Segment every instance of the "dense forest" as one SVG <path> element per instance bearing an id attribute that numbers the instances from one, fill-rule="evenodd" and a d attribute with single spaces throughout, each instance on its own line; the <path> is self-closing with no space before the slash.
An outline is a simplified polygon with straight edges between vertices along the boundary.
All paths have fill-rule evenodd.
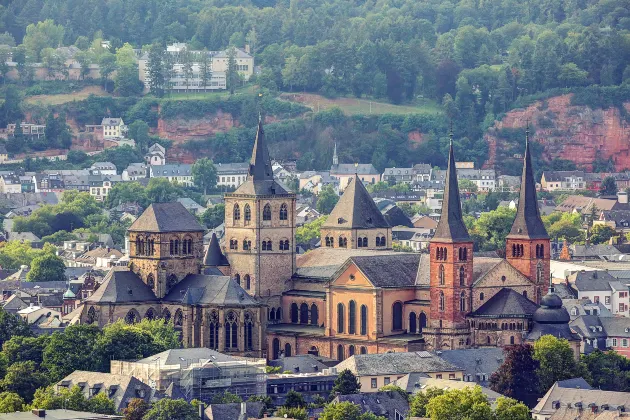
<path id="1" fill-rule="evenodd" d="M 184 41 L 193 49 L 219 50 L 229 45 L 249 45 L 262 69 L 255 82 L 271 91 L 297 91 L 318 92 L 328 96 L 348 96 L 382 98 L 394 103 L 412 103 L 420 98 L 435 100 L 443 106 L 447 119 L 454 121 L 455 136 L 469 159 L 482 163 L 488 155 L 482 133 L 508 110 L 553 94 L 580 91 L 580 103 L 591 106 L 602 106 L 602 97 L 616 99 L 605 104 L 617 106 L 628 99 L 628 90 L 620 86 L 630 81 L 630 0 L 501 0 L 493 1 L 393 0 L 389 1 L 317 0 L 18 0 L 1 2 L 0 11 L 0 31 L 3 41 L 33 43 L 34 24 L 50 19 L 63 27 L 62 40 L 63 45 L 82 44 L 100 38 L 111 40 L 113 48 L 129 43 L 136 48 Z M 370 150 L 372 155 L 386 151 Z"/>

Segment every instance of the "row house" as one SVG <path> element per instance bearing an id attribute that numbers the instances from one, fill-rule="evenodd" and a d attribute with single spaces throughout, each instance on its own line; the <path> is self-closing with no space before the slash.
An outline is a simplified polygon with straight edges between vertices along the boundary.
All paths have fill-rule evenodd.
<path id="1" fill-rule="evenodd" d="M 246 180 L 249 168 L 249 162 L 244 162 L 242 163 L 220 163 L 215 165 L 217 172 L 217 187 L 228 188 L 238 188 Z"/>
<path id="2" fill-rule="evenodd" d="M 189 187 L 193 185 L 192 165 L 188 164 L 169 164 L 165 165 L 151 165 L 149 168 L 149 174 L 150 178 L 165 178 L 170 182 L 180 184 Z"/>
<path id="3" fill-rule="evenodd" d="M 399 183 L 411 184 L 415 181 L 414 172 L 414 168 L 386 168 L 382 175 L 382 180 L 391 184 L 401 184 Z"/>
<path id="4" fill-rule="evenodd" d="M 591 190 L 599 191 L 601 189 L 601 185 L 604 179 L 608 177 L 612 177 L 615 181 L 618 190 L 625 190 L 630 187 L 630 174 L 624 172 L 612 173 L 604 172 L 599 173 L 585 173 L 586 187 Z"/>
<path id="5" fill-rule="evenodd" d="M 458 169 L 457 176 L 459 181 L 465 179 L 474 182 L 477 187 L 478 191 L 488 192 L 496 190 L 496 174 L 494 170 L 488 169 Z"/>
<path id="6" fill-rule="evenodd" d="M 585 355 L 597 350 L 603 351 L 608 350 L 612 350 L 626 357 L 630 357 L 630 319 L 624 317 L 620 317 L 599 315 L 583 315 L 570 322 L 571 327 L 578 335 L 581 339 L 581 344 L 580 351 Z"/>
<path id="7" fill-rule="evenodd" d="M 587 299 L 594 303 L 601 303 L 616 316 L 621 316 L 628 317 L 630 306 L 628 286 L 618 279 L 614 277 L 606 271 L 579 271 L 569 276 L 568 281 L 572 283 L 577 291 L 577 295 L 578 299 Z"/>
<path id="8" fill-rule="evenodd" d="M 541 180 L 541 186 L 544 191 L 555 191 L 578 190 L 586 189 L 586 173 L 583 171 L 544 171 Z"/>
<path id="9" fill-rule="evenodd" d="M 95 197 L 96 201 L 105 201 L 110 191 L 114 184 L 118 182 L 122 182 L 122 177 L 118 175 L 89 175 L 88 180 L 90 189 L 89 191 L 91 196 Z"/>

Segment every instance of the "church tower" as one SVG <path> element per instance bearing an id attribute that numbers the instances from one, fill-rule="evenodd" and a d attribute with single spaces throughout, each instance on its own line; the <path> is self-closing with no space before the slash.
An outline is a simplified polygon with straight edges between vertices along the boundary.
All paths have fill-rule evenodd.
<path id="1" fill-rule="evenodd" d="M 536 192 L 536 186 L 533 173 L 529 143 L 529 128 L 526 133 L 526 145 L 518 206 L 516 217 L 506 241 L 506 257 L 508 262 L 537 285 L 536 290 L 535 302 L 540 304 L 542 297 L 546 295 L 548 290 L 548 280 L 550 276 L 550 240 L 540 216 Z"/>
<path id="2" fill-rule="evenodd" d="M 471 311 L 471 289 L 473 278 L 473 244 L 463 220 L 451 134 L 447 172 L 440 220 L 430 244 L 430 288 L 431 304 L 430 327 L 424 331 L 427 343 L 435 350 L 460 348 L 468 346 L 469 330 L 465 315 Z"/>
<path id="3" fill-rule="evenodd" d="M 262 119 L 259 123 L 246 181 L 238 187 L 234 193 L 225 193 L 225 226 L 226 256 L 229 262 L 231 276 L 251 295 L 261 299 L 265 303 L 279 306 L 280 298 L 296 268 L 295 251 L 295 220 L 296 196 L 274 180 L 272 167 L 265 139 Z"/>
<path id="4" fill-rule="evenodd" d="M 337 166 L 339 162 L 338 161 L 337 149 L 337 145 L 335 141 L 333 157 L 332 162 L 333 166 Z"/>

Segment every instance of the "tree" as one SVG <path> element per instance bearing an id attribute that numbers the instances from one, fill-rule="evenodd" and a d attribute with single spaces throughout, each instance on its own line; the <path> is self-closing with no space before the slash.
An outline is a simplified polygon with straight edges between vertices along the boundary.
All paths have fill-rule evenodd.
<path id="1" fill-rule="evenodd" d="M 319 213 L 325 214 L 329 214 L 333 209 L 337 203 L 339 199 L 339 195 L 335 191 L 332 185 L 327 185 L 323 188 L 322 188 L 317 198 L 316 208 Z"/>
<path id="2" fill-rule="evenodd" d="M 144 87 L 142 82 L 139 79 L 137 65 L 125 65 L 127 66 L 118 67 L 114 82 L 115 92 L 122 96 L 136 96 L 142 93 Z"/>
<path id="3" fill-rule="evenodd" d="M 193 164 L 192 169 L 193 181 L 198 187 L 203 189 L 205 195 L 207 195 L 208 188 L 209 189 L 216 187 L 217 177 L 217 171 L 215 166 L 212 160 L 207 158 L 203 158 L 198 160 Z"/>
<path id="4" fill-rule="evenodd" d="M 611 176 L 606 176 L 602 181 L 600 188 L 600 194 L 603 195 L 608 195 L 612 196 L 616 195 L 618 190 L 615 179 Z"/>
<path id="5" fill-rule="evenodd" d="M 33 76 L 33 69 L 30 62 L 25 45 L 19 45 L 13 52 L 13 59 L 16 63 L 16 67 L 20 78 L 20 85 L 31 80 Z"/>
<path id="6" fill-rule="evenodd" d="M 165 323 L 163 319 L 155 319 L 151 320 L 147 319 L 143 319 L 141 322 L 125 327 L 133 330 L 137 330 L 148 334 L 152 339 L 154 344 L 162 349 L 159 351 L 181 348 L 182 344 L 180 337 L 180 332 L 175 329 L 173 323 Z"/>
<path id="7" fill-rule="evenodd" d="M 143 418 L 143 420 L 198 420 L 198 415 L 193 407 L 183 399 L 179 399 L 175 400 L 167 398 L 163 398 L 153 404 L 152 408 L 149 410 Z"/>
<path id="8" fill-rule="evenodd" d="M 608 351 L 604 352 L 598 350 L 583 356 L 581 360 L 590 374 L 593 388 L 609 391 L 627 392 L 630 391 L 630 360 L 614 351 Z"/>
<path id="9" fill-rule="evenodd" d="M 280 418 L 288 418 L 298 420 L 308 420 L 308 416 L 307 411 L 305 407 L 291 407 L 281 406 L 277 411 L 275 415 Z"/>
<path id="10" fill-rule="evenodd" d="M 536 374 L 539 364 L 533 357 L 533 347 L 528 344 L 508 346 L 505 350 L 505 358 L 498 370 L 491 375 L 490 380 L 490 385 L 491 389 L 501 394 L 521 401 L 530 402 L 535 402 L 538 395 L 538 379 Z"/>
<path id="11" fill-rule="evenodd" d="M 449 390 L 440 395 L 436 396 L 429 401 L 426 406 L 426 410 L 427 416 L 434 420 L 470 419 L 475 420 L 491 419 L 494 417 L 486 396 L 482 392 L 480 386 L 462 388 Z"/>
<path id="12" fill-rule="evenodd" d="M 3 390 L 16 393 L 27 402 L 32 401 L 36 390 L 42 386 L 46 386 L 49 382 L 49 377 L 45 374 L 41 372 L 33 361 L 25 361 L 12 364 L 7 370 L 5 377 L 0 383 Z"/>
<path id="13" fill-rule="evenodd" d="M 124 420 L 142 420 L 150 408 L 149 404 L 143 399 L 139 398 L 132 398 L 129 402 L 128 406 L 123 410 Z"/>
<path id="14" fill-rule="evenodd" d="M 101 414 L 105 414 L 112 415 L 116 414 L 116 411 L 114 401 L 109 398 L 104 392 L 100 392 L 88 400 L 89 413 L 90 412 Z"/>
<path id="15" fill-rule="evenodd" d="M 167 178 L 151 178 L 145 190 L 146 195 L 149 203 L 164 202 L 170 202 L 182 196 L 183 194 L 180 188 L 173 184 Z"/>
<path id="16" fill-rule="evenodd" d="M 33 259 L 31 264 L 31 268 L 27 275 L 27 281 L 35 282 L 50 281 L 66 281 L 65 271 L 66 267 L 62 259 L 52 254 L 46 254 Z"/>
<path id="17" fill-rule="evenodd" d="M 98 59 L 98 62 L 100 70 L 100 75 L 103 80 L 106 81 L 108 80 L 110 75 L 116 70 L 116 56 L 110 52 L 103 52 Z"/>
<path id="18" fill-rule="evenodd" d="M 343 371 L 339 373 L 337 378 L 335 380 L 333 388 L 331 392 L 332 396 L 337 394 L 344 395 L 355 394 L 359 392 L 361 385 L 357 377 L 348 369 L 344 369 Z"/>
<path id="19" fill-rule="evenodd" d="M 576 362 L 573 351 L 566 339 L 559 339 L 551 335 L 545 335 L 538 339 L 534 344 L 534 349 L 533 358 L 540 364 L 537 370 L 537 374 L 539 381 L 539 391 L 541 394 L 546 392 L 555 382 L 580 376 L 586 373 L 585 369 L 580 363 Z"/>
<path id="20" fill-rule="evenodd" d="M 477 192 L 478 188 L 476 183 L 468 179 L 462 179 L 457 182 L 461 191 L 469 192 L 473 193 Z"/>
<path id="21" fill-rule="evenodd" d="M 423 391 L 424 392 L 419 392 L 412 396 L 410 400 L 410 406 L 409 417 L 426 417 L 426 406 L 431 399 L 444 393 L 444 390 L 434 387 L 430 387 Z"/>
<path id="22" fill-rule="evenodd" d="M 165 71 L 165 50 L 160 44 L 152 44 L 149 50 L 148 65 L 149 87 L 151 93 L 158 97 L 163 97 L 165 90 L 167 81 Z"/>
<path id="23" fill-rule="evenodd" d="M 22 409 L 25 403 L 24 399 L 20 397 L 17 393 L 4 391 L 0 393 L 0 413 L 11 413 L 24 410 Z"/>
<path id="24" fill-rule="evenodd" d="M 207 209 L 201 216 L 201 220 L 205 225 L 209 229 L 213 229 L 220 225 L 220 224 L 224 222 L 225 214 L 225 205 L 222 203 L 220 203 L 211 208 Z"/>
<path id="25" fill-rule="evenodd" d="M 2 349 L 2 353 L 6 358 L 7 364 L 11 365 L 18 362 L 27 361 L 32 361 L 39 367 L 43 361 L 43 352 L 49 341 L 49 336 L 44 335 L 36 337 L 15 335 L 3 344 Z"/>
<path id="26" fill-rule="evenodd" d="M 3 345 L 13 337 L 18 336 L 31 337 L 32 333 L 27 323 L 20 318 L 13 315 L 0 308 L 0 345 Z"/>
<path id="27" fill-rule="evenodd" d="M 224 391 L 224 393 L 222 394 L 217 394 L 213 396 L 212 400 L 212 404 L 219 404 L 236 403 L 240 403 L 243 401 L 241 397 L 228 391 Z"/>
<path id="28" fill-rule="evenodd" d="M 61 46 L 64 34 L 64 27 L 61 25 L 55 25 L 53 20 L 47 18 L 47 20 L 33 24 L 28 25 L 26 29 L 26 34 L 23 39 L 23 43 L 26 48 L 33 56 L 35 60 L 39 60 L 41 51 L 45 48 L 56 48 Z"/>
<path id="29" fill-rule="evenodd" d="M 291 389 L 287 394 L 284 405 L 284 407 L 293 408 L 306 407 L 307 405 L 302 394 Z"/>
<path id="30" fill-rule="evenodd" d="M 59 332 L 55 332 L 50 336 L 50 340 L 43 352 L 43 360 L 42 367 L 48 370 L 50 379 L 54 382 L 59 380 L 76 370 L 81 370 L 90 371 L 95 369 L 96 365 L 93 354 L 98 338 L 101 333 L 97 325 L 71 325 L 66 328 L 63 333 Z"/>
<path id="31" fill-rule="evenodd" d="M 590 234 L 590 241 L 594 244 L 599 244 L 606 243 L 613 237 L 617 235 L 616 231 L 612 227 L 605 225 L 599 224 L 592 226 Z"/>
<path id="32" fill-rule="evenodd" d="M 233 46 L 228 49 L 227 54 L 227 60 L 226 79 L 227 87 L 231 95 L 233 94 L 240 80 L 240 76 L 238 72 L 236 57 L 237 51 Z"/>
<path id="33" fill-rule="evenodd" d="M 358 405 L 351 402 L 342 402 L 334 403 L 334 402 L 325 406 L 324 410 L 319 418 L 323 420 L 385 420 L 385 417 L 381 416 L 377 416 L 370 412 L 361 413 L 361 409 Z"/>
<path id="34" fill-rule="evenodd" d="M 33 407 L 49 410 L 58 409 L 64 409 L 91 412 L 102 414 L 115 414 L 115 406 L 113 401 L 107 397 L 105 390 L 88 399 L 80 388 L 76 384 L 71 388 L 66 388 L 60 387 L 58 390 L 54 384 L 45 388 L 41 388 L 36 391 L 33 401 L 31 405 Z"/>
<path id="35" fill-rule="evenodd" d="M 483 250 L 488 250 L 503 249 L 505 245 L 505 240 L 508 233 L 509 233 L 515 217 L 515 211 L 507 207 L 500 207 L 495 210 L 488 212 L 482 213 L 480 217 L 474 223 L 472 233 L 476 234 L 480 240 L 479 247 Z"/>
<path id="36" fill-rule="evenodd" d="M 496 401 L 495 415 L 497 420 L 530 420 L 531 418 L 529 408 L 524 404 L 514 399 L 510 398 L 499 397 Z"/>
<path id="37" fill-rule="evenodd" d="M 560 72 L 558 75 L 558 79 L 562 87 L 566 87 L 583 86 L 588 84 L 588 72 L 580 69 L 575 63 L 566 63 L 561 66 Z"/>
<path id="38" fill-rule="evenodd" d="M 13 85 L 9 85 L 5 87 L 4 98 L 4 102 L 1 107 L 2 116 L 4 120 L 4 124 L 20 122 L 18 121 L 23 117 L 23 113 L 21 109 L 21 100 L 19 92 L 17 88 Z M 18 134 L 16 132 L 16 137 Z"/>
<path id="39" fill-rule="evenodd" d="M 137 120 L 129 125 L 127 134 L 129 138 L 135 140 L 136 148 L 140 151 L 146 151 L 149 145 L 151 138 L 149 132 L 149 125 L 145 121 Z"/>
<path id="40" fill-rule="evenodd" d="M 201 59 L 199 64 L 200 68 L 199 70 L 200 72 L 201 84 L 205 90 L 210 84 L 212 76 L 211 63 L 209 55 L 207 51 L 203 51 L 201 54 Z"/>

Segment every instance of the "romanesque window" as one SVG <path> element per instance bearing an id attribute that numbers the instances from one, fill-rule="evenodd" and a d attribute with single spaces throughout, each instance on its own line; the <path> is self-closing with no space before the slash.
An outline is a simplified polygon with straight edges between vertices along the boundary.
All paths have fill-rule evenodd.
<path id="1" fill-rule="evenodd" d="M 150 256 L 154 255 L 154 242 L 156 242 L 152 239 L 147 239 L 146 242 L 146 246 L 144 250 L 146 256 Z"/>
<path id="2" fill-rule="evenodd" d="M 235 274 L 234 278 L 237 284 L 239 285 L 241 284 L 240 281 L 240 274 L 236 273 L 238 274 Z"/>
<path id="3" fill-rule="evenodd" d="M 441 285 L 445 285 L 445 270 L 443 265 L 440 265 L 439 268 L 439 274 L 438 272 L 439 278 L 439 284 Z"/>
<path id="4" fill-rule="evenodd" d="M 280 354 L 280 343 L 278 338 L 274 338 L 272 342 L 272 348 L 273 360 L 275 360 L 279 358 Z"/>
<path id="5" fill-rule="evenodd" d="M 182 327 L 183 325 L 183 313 L 181 309 L 177 309 L 174 316 L 174 326 L 177 327 Z"/>
<path id="6" fill-rule="evenodd" d="M 482 291 L 479 296 L 479 300 L 482 301 L 484 300 L 485 296 L 485 295 Z"/>
<path id="7" fill-rule="evenodd" d="M 361 346 L 360 350 L 360 354 L 368 354 L 367 348 L 365 346 Z"/>
<path id="8" fill-rule="evenodd" d="M 419 316 L 419 327 L 418 331 L 420 334 L 427 325 L 427 317 L 425 313 L 423 312 L 421 312 Z"/>
<path id="9" fill-rule="evenodd" d="M 368 317 L 367 311 L 367 307 L 366 305 L 362 305 L 360 309 L 360 334 L 363 335 L 367 335 L 367 315 Z"/>
<path id="10" fill-rule="evenodd" d="M 249 204 L 246 204 L 244 207 L 244 219 L 246 222 L 251 221 L 251 209 Z"/>
<path id="11" fill-rule="evenodd" d="M 439 309 L 440 311 L 444 311 L 445 309 L 445 299 L 444 294 L 441 290 L 439 296 Z"/>
<path id="12" fill-rule="evenodd" d="M 131 309 L 127 314 L 125 317 L 125 322 L 128 324 L 134 324 L 140 321 L 140 317 L 138 313 L 135 309 Z"/>
<path id="13" fill-rule="evenodd" d="M 463 247 L 461 249 L 460 247 L 458 251 L 459 253 L 459 259 L 460 261 L 464 261 L 467 260 L 467 248 Z"/>
<path id="14" fill-rule="evenodd" d="M 408 327 L 409 333 L 415 334 L 417 329 L 417 320 L 415 312 L 410 312 L 409 315 L 409 329 Z"/>
<path id="15" fill-rule="evenodd" d="M 333 247 L 334 245 L 334 238 L 332 237 L 326 236 L 325 239 L 325 243 L 326 247 Z"/>
<path id="16" fill-rule="evenodd" d="M 536 245 L 536 258 L 544 258 L 544 245 L 542 244 L 538 244 L 540 245 Z"/>
<path id="17" fill-rule="evenodd" d="M 263 209 L 263 220 L 266 221 L 270 221 L 271 219 L 272 214 L 271 211 L 271 206 L 268 204 L 266 204 Z"/>
<path id="18" fill-rule="evenodd" d="M 97 320 L 97 316 L 96 311 L 94 307 L 90 307 L 88 311 L 87 316 L 86 323 L 88 324 L 92 324 Z"/>
<path id="19" fill-rule="evenodd" d="M 364 247 L 368 247 L 368 238 L 366 237 L 359 237 L 358 240 L 358 246 L 359 248 Z"/>
<path id="20" fill-rule="evenodd" d="M 176 238 L 173 242 L 173 250 L 172 255 L 178 255 L 179 253 L 179 240 L 177 239 Z"/>
<path id="21" fill-rule="evenodd" d="M 177 278 L 174 274 L 171 274 L 167 279 L 167 289 L 169 290 L 178 283 L 178 279 Z"/>
<path id="22" fill-rule="evenodd" d="M 273 249 L 272 245 L 272 241 L 270 240 L 266 241 L 262 241 L 262 250 L 265 251 L 272 251 Z"/>
<path id="23" fill-rule="evenodd" d="M 338 239 L 338 246 L 344 248 L 348 247 L 347 246 L 347 238 L 340 236 Z"/>
<path id="24" fill-rule="evenodd" d="M 524 290 L 522 294 L 526 299 L 528 296 L 528 294 L 526 290 L 525 291 Z"/>
<path id="25" fill-rule="evenodd" d="M 466 310 L 466 297 L 465 292 L 462 291 L 460 295 L 460 310 L 461 312 L 465 312 Z"/>
<path id="26" fill-rule="evenodd" d="M 375 244 L 377 247 L 381 246 L 381 237 L 379 236 L 377 236 L 375 240 Z"/>
<path id="27" fill-rule="evenodd" d="M 537 283 L 539 283 L 543 281 L 544 274 L 542 262 L 539 262 L 537 265 L 536 278 Z"/>
<path id="28" fill-rule="evenodd" d="M 400 302 L 395 302 L 393 305 L 392 311 L 393 315 L 392 330 L 402 330 L 403 326 L 403 312 L 402 303 Z"/>
<path id="29" fill-rule="evenodd" d="M 290 249 L 289 242 L 288 240 L 280 240 L 279 247 L 279 248 L 281 251 L 284 250 L 288 251 Z"/>
<path id="30" fill-rule="evenodd" d="M 275 308 L 271 308 L 268 314 L 268 320 L 272 321 L 275 320 Z"/>
<path id="31" fill-rule="evenodd" d="M 293 323 L 298 323 L 299 319 L 299 314 L 298 307 L 297 303 L 293 303 L 292 302 L 290 311 L 291 321 Z"/>
<path id="32" fill-rule="evenodd" d="M 344 317 L 344 306 L 342 303 L 338 303 L 337 308 L 337 332 L 339 333 L 343 333 L 344 331 L 344 324 L 345 326 Z"/>
<path id="33" fill-rule="evenodd" d="M 341 362 L 342 361 L 345 359 L 344 350 L 344 349 L 343 345 L 339 344 L 337 347 L 337 360 Z"/>
<path id="34" fill-rule="evenodd" d="M 145 318 L 149 320 L 151 320 L 155 319 L 155 313 L 153 309 L 154 308 L 149 308 L 145 314 Z"/>
<path id="35" fill-rule="evenodd" d="M 310 323 L 312 325 L 318 325 L 318 309 L 316 304 L 314 302 L 311 306 L 310 310 L 310 314 L 311 318 Z"/>
<path id="36" fill-rule="evenodd" d="M 349 357 L 353 356 L 355 353 L 355 347 L 354 345 L 350 345 L 348 351 L 348 353 Z"/>
<path id="37" fill-rule="evenodd" d="M 465 270 L 463 266 L 459 268 L 459 278 L 460 286 L 464 286 L 465 284 Z"/>
<path id="38" fill-rule="evenodd" d="M 348 333 L 351 334 L 356 334 L 356 303 L 353 299 L 349 302 L 348 323 Z"/>
<path id="39" fill-rule="evenodd" d="M 238 348 L 238 325 L 236 313 L 230 310 L 226 316 L 225 323 L 225 345 L 226 349 L 229 348 L 234 349 Z"/>
<path id="40" fill-rule="evenodd" d="M 240 214 L 240 206 L 237 204 L 235 204 L 233 210 L 233 221 L 240 220 L 241 215 Z"/>
<path id="41" fill-rule="evenodd" d="M 211 349 L 217 350 L 219 345 L 219 323 L 218 314 L 216 311 L 212 311 L 210 315 L 209 324 L 209 328 L 210 332 L 209 337 L 209 344 Z"/>
<path id="42" fill-rule="evenodd" d="M 249 274 L 246 274 L 244 277 L 245 288 L 248 290 L 251 288 L 251 279 Z"/>
<path id="43" fill-rule="evenodd" d="M 246 240 L 243 241 L 243 250 L 247 251 L 250 250 L 251 250 L 251 241 L 246 239 Z"/>
<path id="44" fill-rule="evenodd" d="M 183 248 L 184 254 L 192 255 L 193 253 L 193 240 L 190 238 L 183 240 Z"/>
<path id="45" fill-rule="evenodd" d="M 309 311 L 308 304 L 303 302 L 300 306 L 300 310 L 299 319 L 300 324 L 308 324 L 308 319 Z"/>
<path id="46" fill-rule="evenodd" d="M 145 253 L 145 242 L 143 238 L 138 238 L 136 241 L 136 251 L 137 255 L 144 255 Z"/>
<path id="47" fill-rule="evenodd" d="M 313 356 L 317 356 L 319 355 L 319 351 L 317 347 L 312 345 L 308 352 L 308 354 L 315 355 Z"/>
<path id="48" fill-rule="evenodd" d="M 292 351 L 290 343 L 286 343 L 284 349 L 284 357 L 291 357 L 292 353 Z"/>
<path id="49" fill-rule="evenodd" d="M 165 323 L 166 323 L 170 322 L 171 318 L 171 313 L 169 309 L 167 308 L 165 308 L 162 313 L 162 317 Z"/>
<path id="50" fill-rule="evenodd" d="M 252 317 L 250 313 L 246 313 L 245 316 L 245 350 L 252 350 L 253 348 L 253 322 Z"/>
<path id="51" fill-rule="evenodd" d="M 288 218 L 288 209 L 287 205 L 283 203 L 280 208 L 279 215 L 279 219 L 282 220 L 287 220 Z"/>
<path id="52" fill-rule="evenodd" d="M 233 250 L 238 250 L 238 240 L 234 239 L 231 239 L 230 242 L 230 249 Z"/>
<path id="53" fill-rule="evenodd" d="M 152 274 L 149 274 L 147 277 L 147 286 L 152 289 L 154 289 L 155 285 L 155 283 L 154 278 Z"/>

